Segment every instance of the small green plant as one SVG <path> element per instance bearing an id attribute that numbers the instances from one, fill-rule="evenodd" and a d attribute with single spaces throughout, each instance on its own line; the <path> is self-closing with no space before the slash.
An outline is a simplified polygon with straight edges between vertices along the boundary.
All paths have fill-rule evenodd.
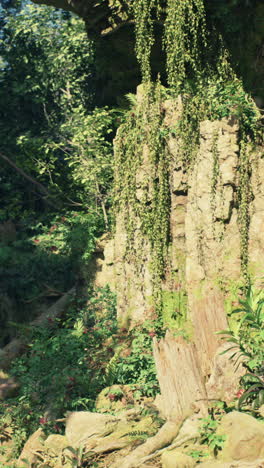
<path id="1" fill-rule="evenodd" d="M 142 326 L 134 329 L 130 336 L 131 346 L 127 355 L 122 357 L 122 353 L 116 364 L 115 373 L 115 383 L 120 384 L 131 384 L 141 396 L 155 396 L 159 390 L 159 386 L 157 378 L 155 365 L 152 348 L 152 340 L 154 336 L 159 336 L 160 330 L 159 323 L 146 323 Z"/>
<path id="2" fill-rule="evenodd" d="M 131 431 L 133 432 L 129 432 L 123 435 L 122 437 L 129 437 L 136 440 L 137 440 L 141 439 L 139 440 L 143 441 L 148 439 L 150 435 L 150 433 L 146 431 Z"/>
<path id="3" fill-rule="evenodd" d="M 209 453 L 205 452 L 205 451 L 198 448 L 199 449 L 193 449 L 186 452 L 186 454 L 190 456 L 195 460 L 198 462 L 200 462 L 204 460 L 209 457 Z"/>
<path id="4" fill-rule="evenodd" d="M 244 390 L 239 398 L 238 403 L 238 408 L 239 410 L 248 405 L 254 410 L 258 410 L 264 403 L 264 380 L 263 375 L 257 375 L 252 373 L 248 373 L 243 376 L 240 381 L 241 385 Z"/>
<path id="5" fill-rule="evenodd" d="M 239 299 L 240 307 L 232 311 L 232 315 L 238 313 L 240 317 L 235 329 L 230 329 L 220 332 L 227 340 L 230 344 L 230 347 L 223 353 L 225 353 L 233 349 L 232 358 L 236 357 L 238 362 L 242 359 L 245 367 L 250 371 L 257 373 L 262 371 L 264 360 L 264 351 L 263 347 L 264 337 L 264 313 L 263 309 L 264 303 L 263 290 L 257 291 L 254 287 L 250 286 L 247 291 L 245 299 Z"/>
<path id="6" fill-rule="evenodd" d="M 84 457 L 85 455 L 85 451 L 83 446 L 80 446 L 80 447 L 76 449 L 72 447 L 67 447 L 67 451 L 68 449 L 71 453 L 72 454 L 67 456 L 68 461 L 72 464 L 72 468 L 79 468 L 83 466 Z"/>
<path id="7" fill-rule="evenodd" d="M 238 365 L 242 362 L 249 372 L 241 378 L 241 389 L 238 393 L 238 408 L 241 409 L 246 405 L 250 405 L 254 409 L 260 408 L 264 401 L 264 382 L 263 378 L 264 364 L 264 351 L 263 347 L 264 339 L 264 313 L 263 309 L 264 303 L 263 290 L 257 291 L 254 287 L 250 286 L 247 291 L 245 299 L 239 299 L 240 308 L 233 310 L 232 314 L 239 314 L 239 319 L 234 329 L 230 329 L 220 332 L 230 345 L 228 349 L 223 352 L 223 354 L 232 350 L 233 352 L 229 359 L 235 359 Z"/>
<path id="8" fill-rule="evenodd" d="M 213 452 L 216 457 L 217 454 L 223 447 L 226 437 L 225 435 L 218 435 L 217 432 L 216 433 L 219 424 L 219 420 L 214 419 L 211 415 L 206 418 L 201 419 L 200 433 L 201 437 L 201 443 L 204 444 L 208 445 L 209 447 Z"/>

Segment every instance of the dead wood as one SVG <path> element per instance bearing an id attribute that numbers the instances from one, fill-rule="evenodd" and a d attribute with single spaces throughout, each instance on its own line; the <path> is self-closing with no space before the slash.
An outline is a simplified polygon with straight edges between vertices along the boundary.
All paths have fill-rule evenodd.
<path id="1" fill-rule="evenodd" d="M 207 396 L 199 364 L 198 354 L 194 343 L 189 343 L 181 337 L 175 338 L 171 332 L 167 332 L 165 338 L 158 341 L 154 339 L 154 355 L 159 383 L 160 384 L 161 396 L 162 412 L 166 419 L 171 420 L 178 419 L 187 413 L 190 408 L 206 412 L 207 404 Z"/>
<path id="2" fill-rule="evenodd" d="M 50 307 L 46 311 L 41 314 L 28 325 L 31 326 L 41 326 L 51 322 L 62 315 L 66 307 L 73 296 L 75 292 L 75 288 L 72 288 Z M 25 349 L 26 345 L 26 340 L 21 337 L 15 338 L 3 348 L 0 351 L 0 368 L 4 370 L 8 369 L 13 359 L 17 357 L 22 354 Z"/>

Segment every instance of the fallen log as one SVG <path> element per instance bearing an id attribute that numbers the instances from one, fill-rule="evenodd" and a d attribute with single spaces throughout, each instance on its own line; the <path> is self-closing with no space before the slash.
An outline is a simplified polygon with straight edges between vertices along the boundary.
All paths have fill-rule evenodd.
<path id="1" fill-rule="evenodd" d="M 58 318 L 62 315 L 66 307 L 75 293 L 75 288 L 72 288 L 50 307 L 36 318 L 28 324 L 33 327 L 46 325 Z M 11 340 L 4 348 L 0 349 L 0 369 L 5 370 L 9 368 L 12 361 L 14 359 L 20 355 L 25 351 L 26 347 L 26 340 L 21 337 L 19 337 Z"/>

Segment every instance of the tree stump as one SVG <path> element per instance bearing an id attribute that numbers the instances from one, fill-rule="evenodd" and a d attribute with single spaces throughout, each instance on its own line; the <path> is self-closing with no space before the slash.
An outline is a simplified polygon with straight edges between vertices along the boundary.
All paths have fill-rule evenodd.
<path id="1" fill-rule="evenodd" d="M 207 404 L 207 396 L 203 377 L 201 373 L 198 356 L 195 344 L 189 343 L 181 337 L 176 338 L 168 330 L 164 338 L 159 341 L 154 338 L 154 355 L 162 400 L 162 411 L 167 420 L 176 420 L 189 412 L 192 407 L 194 411 L 199 409 L 202 412 L 206 412 Z"/>

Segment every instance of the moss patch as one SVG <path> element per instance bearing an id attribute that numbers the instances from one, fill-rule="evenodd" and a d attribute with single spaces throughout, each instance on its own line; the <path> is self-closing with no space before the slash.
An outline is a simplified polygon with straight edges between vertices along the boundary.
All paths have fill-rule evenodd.
<path id="1" fill-rule="evenodd" d="M 181 289 L 176 291 L 162 291 L 162 301 L 161 312 L 164 325 L 170 329 L 177 329 L 183 326 L 186 321 L 187 303 L 187 295 L 185 290 Z"/>

